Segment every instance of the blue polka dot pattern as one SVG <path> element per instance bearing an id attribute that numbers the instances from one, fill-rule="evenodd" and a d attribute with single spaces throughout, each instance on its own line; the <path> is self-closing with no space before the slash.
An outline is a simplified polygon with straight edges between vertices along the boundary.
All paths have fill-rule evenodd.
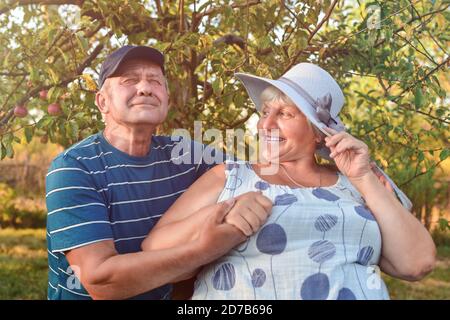
<path id="1" fill-rule="evenodd" d="M 223 201 L 250 191 L 262 191 L 273 203 L 272 213 L 264 225 L 252 236 L 215 262 L 204 267 L 198 276 L 193 298 L 201 300 L 218 299 L 288 299 L 335 299 L 339 300 L 380 299 L 390 299 L 385 285 L 369 288 L 366 281 L 372 281 L 372 275 L 367 273 L 369 266 L 379 261 L 381 250 L 381 231 L 374 215 L 367 207 L 361 195 L 346 177 L 340 174 L 336 186 L 313 188 L 292 188 L 288 186 L 270 184 L 257 174 L 248 163 L 239 162 L 229 167 L 233 170 L 226 172 L 226 189 L 222 191 L 219 201 Z M 384 280 L 377 278 L 377 285 Z"/>
<path id="2" fill-rule="evenodd" d="M 287 238 L 286 233 L 282 227 L 278 224 L 273 223 L 264 226 L 259 232 L 257 236 L 256 245 L 259 251 L 263 253 L 271 255 L 275 255 L 279 254 L 283 252 L 286 246 L 287 242 Z"/>
<path id="3" fill-rule="evenodd" d="M 274 203 L 274 206 L 286 206 L 291 204 L 297 201 L 297 197 L 295 195 L 286 193 L 287 194 L 284 194 L 276 196 Z"/>
<path id="4" fill-rule="evenodd" d="M 373 215 L 369 209 L 365 206 L 357 206 L 354 208 L 357 214 L 364 218 L 368 220 L 375 221 L 375 219 Z"/>
<path id="5" fill-rule="evenodd" d="M 266 274 L 262 269 L 258 268 L 254 270 L 252 274 L 252 283 L 253 287 L 258 288 L 263 286 L 266 280 Z"/>
<path id="6" fill-rule="evenodd" d="M 312 193 L 313 195 L 320 199 L 322 199 L 330 201 L 335 201 L 339 199 L 340 198 L 331 192 L 322 188 L 317 188 L 312 191 Z"/>
<path id="7" fill-rule="evenodd" d="M 256 181 L 255 187 L 256 189 L 261 190 L 265 190 L 269 188 L 269 184 L 267 182 L 263 181 L 258 181 L 257 183 Z"/>
<path id="8" fill-rule="evenodd" d="M 338 295 L 337 300 L 356 300 L 356 298 L 354 294 L 350 289 L 347 288 L 343 288 L 339 291 Z"/>
<path id="9" fill-rule="evenodd" d="M 308 251 L 309 258 L 318 263 L 322 263 L 330 259 L 334 256 L 336 252 L 336 248 L 333 243 L 327 240 L 321 240 L 313 243 L 310 247 Z"/>
<path id="10" fill-rule="evenodd" d="M 325 300 L 328 296 L 330 287 L 329 280 L 327 275 L 323 273 L 316 273 L 306 278 L 302 285 L 300 294 L 302 299 L 307 300 Z"/>
<path id="11" fill-rule="evenodd" d="M 359 251 L 357 257 L 357 262 L 362 265 L 368 265 L 369 262 L 372 257 L 374 250 L 371 246 L 368 246 L 364 247 L 360 250 Z"/>
<path id="12" fill-rule="evenodd" d="M 322 232 L 325 232 L 329 230 L 335 226 L 339 218 L 335 215 L 325 214 L 326 215 L 322 215 L 317 218 L 314 224 L 315 229 Z"/>
<path id="13" fill-rule="evenodd" d="M 213 286 L 216 290 L 230 290 L 234 287 L 236 279 L 235 269 L 232 263 L 224 263 L 215 272 L 212 280 Z"/>

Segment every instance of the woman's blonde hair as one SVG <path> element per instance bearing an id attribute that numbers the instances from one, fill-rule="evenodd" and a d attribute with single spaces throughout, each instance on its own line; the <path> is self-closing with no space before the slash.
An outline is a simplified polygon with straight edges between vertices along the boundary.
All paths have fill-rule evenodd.
<path id="1" fill-rule="evenodd" d="M 262 108 L 266 103 L 274 101 L 281 101 L 286 104 L 289 105 L 296 106 L 296 104 L 285 94 L 280 90 L 277 88 L 273 86 L 268 86 L 267 88 L 262 91 L 260 95 L 261 107 Z M 310 119 L 306 119 L 308 124 L 313 130 L 316 137 L 320 138 L 320 142 L 321 140 L 322 142 L 325 135 L 314 125 L 308 120 Z"/>

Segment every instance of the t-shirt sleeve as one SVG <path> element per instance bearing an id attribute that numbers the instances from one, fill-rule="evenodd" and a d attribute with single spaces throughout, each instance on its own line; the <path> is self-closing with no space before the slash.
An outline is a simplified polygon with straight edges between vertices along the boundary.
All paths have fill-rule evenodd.
<path id="1" fill-rule="evenodd" d="M 113 239 L 113 235 L 108 215 L 107 204 L 103 195 L 104 190 L 102 190 L 95 184 L 93 176 L 94 172 L 85 167 L 81 162 L 67 155 L 63 156 L 61 155 L 53 161 L 48 171 L 46 178 L 46 201 L 48 213 L 47 218 L 47 231 L 50 237 L 51 244 L 49 247 L 52 252 L 62 252 L 86 245 L 105 240 Z"/>

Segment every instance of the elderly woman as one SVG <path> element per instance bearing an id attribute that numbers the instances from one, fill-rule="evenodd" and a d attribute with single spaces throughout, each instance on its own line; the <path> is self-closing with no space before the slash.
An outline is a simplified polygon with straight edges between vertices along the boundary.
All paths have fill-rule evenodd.
<path id="1" fill-rule="evenodd" d="M 176 225 L 180 220 L 192 219 L 192 223 L 202 223 L 202 215 L 193 213 L 206 206 L 217 202 L 262 194 L 273 202 L 272 212 L 267 220 L 263 213 L 255 211 L 253 215 L 230 214 L 224 221 L 233 224 L 249 236 L 246 241 L 213 263 L 204 267 L 197 276 L 193 299 L 389 299 L 388 292 L 378 272 L 379 268 L 391 276 L 408 280 L 419 280 L 432 270 L 435 260 L 435 246 L 428 232 L 421 224 L 380 181 L 371 169 L 367 145 L 346 133 L 338 115 L 344 102 L 342 91 L 332 77 L 324 70 L 314 64 L 302 63 L 295 66 L 277 81 L 238 73 L 261 115 L 257 126 L 264 144 L 266 163 L 230 162 L 217 166 L 205 174 L 184 193 L 161 219 L 143 244 L 143 250 L 177 245 L 182 237 L 177 235 Z M 335 161 L 335 167 L 320 165 L 316 160 L 316 152 Z M 404 194 L 385 176 L 401 198 Z M 192 242 L 199 235 L 191 234 Z"/>

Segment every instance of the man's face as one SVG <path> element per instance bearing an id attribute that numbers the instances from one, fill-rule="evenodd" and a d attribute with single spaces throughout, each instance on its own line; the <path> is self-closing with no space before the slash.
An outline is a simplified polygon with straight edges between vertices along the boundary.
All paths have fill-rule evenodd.
<path id="1" fill-rule="evenodd" d="M 138 59 L 131 59 L 122 63 L 119 68 L 112 77 L 106 79 L 102 88 L 97 94 L 97 104 L 101 112 L 105 114 L 106 124 L 111 125 L 115 124 L 129 127 L 139 125 L 151 125 L 155 126 L 160 124 L 165 120 L 168 110 L 168 95 L 165 78 L 160 67 L 146 60 Z"/>

